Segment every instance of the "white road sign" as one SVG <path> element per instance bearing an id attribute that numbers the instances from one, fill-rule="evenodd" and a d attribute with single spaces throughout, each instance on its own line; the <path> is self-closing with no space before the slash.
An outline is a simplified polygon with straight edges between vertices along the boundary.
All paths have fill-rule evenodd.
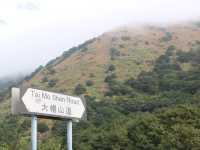
<path id="1" fill-rule="evenodd" d="M 82 100 L 78 97 L 74 97 L 66 95 L 60 94 L 55 93 L 41 90 L 36 89 L 28 88 L 23 97 L 22 96 L 22 100 L 25 106 L 29 113 L 31 113 L 44 116 L 50 116 L 55 117 L 81 119 L 85 111 L 85 107 Z"/>

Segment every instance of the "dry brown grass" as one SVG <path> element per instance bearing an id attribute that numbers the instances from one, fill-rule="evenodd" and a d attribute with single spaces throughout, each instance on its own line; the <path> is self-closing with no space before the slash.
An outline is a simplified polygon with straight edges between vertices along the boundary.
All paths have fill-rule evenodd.
<path id="1" fill-rule="evenodd" d="M 44 70 L 32 78 L 28 83 L 29 85 L 33 84 L 47 89 L 47 85 L 40 82 L 43 77 L 47 75 L 49 79 L 57 79 L 57 83 L 55 87 L 50 90 L 59 90 L 63 89 L 67 92 L 72 93 L 75 86 L 79 83 L 85 84 L 85 81 L 89 79 L 93 80 L 95 84 L 89 88 L 87 93 L 90 95 L 97 95 L 97 97 L 103 94 L 106 90 L 107 86 L 104 81 L 106 74 L 105 72 L 108 65 L 113 64 L 117 67 L 116 72 L 119 80 L 123 80 L 131 77 L 135 77 L 143 70 L 147 71 L 152 69 L 154 61 L 161 55 L 164 53 L 168 46 L 175 45 L 177 50 L 181 50 L 185 51 L 190 50 L 192 44 L 196 42 L 196 40 L 200 40 L 200 28 L 192 24 L 188 24 L 178 25 L 179 24 L 171 26 L 165 27 L 148 26 L 134 27 L 130 26 L 124 27 L 105 33 L 99 37 L 92 43 L 87 46 L 87 51 L 83 52 L 81 50 L 75 53 L 54 67 L 56 73 L 52 75 L 48 75 L 46 70 Z M 121 56 L 117 57 L 114 61 L 110 59 L 110 48 L 116 47 L 120 52 Z M 167 42 L 161 42 L 160 39 L 165 36 L 166 32 L 170 32 L 172 35 L 172 39 Z M 90 75 L 92 73 L 96 76 L 91 79 Z"/>

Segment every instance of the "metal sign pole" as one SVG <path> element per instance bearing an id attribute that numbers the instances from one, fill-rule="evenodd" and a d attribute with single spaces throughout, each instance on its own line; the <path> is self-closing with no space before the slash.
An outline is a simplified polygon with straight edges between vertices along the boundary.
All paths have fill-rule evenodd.
<path id="1" fill-rule="evenodd" d="M 72 120 L 68 120 L 67 123 L 67 150 L 72 150 Z"/>
<path id="2" fill-rule="evenodd" d="M 32 118 L 32 138 L 31 136 L 32 140 L 32 150 L 37 150 L 37 116 L 33 115 Z"/>
<path id="3" fill-rule="evenodd" d="M 70 120 L 67 120 L 67 150 L 72 150 L 72 120 L 77 121 L 81 119 L 86 120 L 86 103 L 83 96 L 82 98 L 51 92 L 37 89 L 30 88 L 26 89 L 26 91 L 23 90 L 23 94 L 24 95 L 20 94 L 20 89 L 18 88 L 13 88 L 12 91 L 12 114 L 17 115 L 26 115 L 30 116 L 32 113 L 32 124 L 31 122 L 32 128 L 31 138 L 32 146 L 32 150 L 37 150 L 37 115 L 47 118 L 55 117 L 56 118 L 65 118 Z M 73 112 L 75 113 L 70 113 Z"/>

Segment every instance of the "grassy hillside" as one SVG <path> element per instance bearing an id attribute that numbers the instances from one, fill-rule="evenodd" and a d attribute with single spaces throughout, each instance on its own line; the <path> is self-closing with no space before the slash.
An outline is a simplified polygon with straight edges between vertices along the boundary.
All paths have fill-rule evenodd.
<path id="1" fill-rule="evenodd" d="M 87 100 L 88 106 L 88 122 L 74 123 L 74 150 L 122 150 L 145 149 L 149 150 L 162 149 L 198 149 L 200 141 L 200 129 L 199 125 L 200 113 L 199 109 L 200 91 L 200 29 L 198 24 L 192 23 L 175 25 L 158 27 L 159 26 L 127 26 L 105 33 L 99 37 L 92 39 L 65 52 L 60 56 L 55 59 L 50 61 L 45 67 L 41 66 L 24 80 L 22 86 L 30 86 L 58 92 L 73 94 L 84 94 Z M 0 149 L 30 149 L 30 119 L 28 118 L 11 116 L 9 111 L 10 103 L 6 100 L 0 104 L 0 136 Z M 66 124 L 62 121 L 54 121 L 41 119 L 39 125 L 39 148 L 46 150 L 66 149 L 65 144 L 65 136 Z M 10 99 L 7 94 L 5 99 Z"/>
<path id="2" fill-rule="evenodd" d="M 165 52 L 168 47 L 172 45 L 175 46 L 178 51 L 186 51 L 191 49 L 193 44 L 199 41 L 200 37 L 200 28 L 194 24 L 181 24 L 163 27 L 145 26 L 139 27 L 129 26 L 125 27 L 105 33 L 99 37 L 95 38 L 69 50 L 71 52 L 64 52 L 63 55 L 50 62 L 47 66 L 42 69 L 28 81 L 28 84 L 38 87 L 68 93 L 72 93 L 75 87 L 78 83 L 85 85 L 88 79 L 94 82 L 93 87 L 87 87 L 87 94 L 101 99 L 107 88 L 107 85 L 104 81 L 106 75 L 106 71 L 110 64 L 115 65 L 117 74 L 119 80 L 124 80 L 132 77 L 136 77 L 142 71 L 146 71 L 151 70 L 157 58 Z M 56 82 L 54 83 L 49 86 L 49 82 Z"/>

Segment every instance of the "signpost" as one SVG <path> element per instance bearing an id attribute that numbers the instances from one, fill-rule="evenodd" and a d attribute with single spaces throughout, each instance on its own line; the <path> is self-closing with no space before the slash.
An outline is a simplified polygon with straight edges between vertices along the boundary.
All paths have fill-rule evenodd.
<path id="1" fill-rule="evenodd" d="M 37 150 L 37 118 L 34 114 L 32 117 L 31 125 L 32 123 L 31 128 L 32 126 L 32 133 L 31 137 L 32 141 L 32 150 Z"/>
<path id="2" fill-rule="evenodd" d="M 68 150 L 72 150 L 72 120 L 76 120 L 85 119 L 86 113 L 86 109 L 85 102 L 83 98 L 75 97 L 52 92 L 45 91 L 31 88 L 28 88 L 22 96 L 20 93 L 20 89 L 14 88 L 12 90 L 12 113 L 16 115 L 16 114 L 27 115 L 32 117 L 32 150 L 36 150 L 37 148 L 37 117 L 53 118 L 62 119 L 67 119 L 67 138 Z"/>

